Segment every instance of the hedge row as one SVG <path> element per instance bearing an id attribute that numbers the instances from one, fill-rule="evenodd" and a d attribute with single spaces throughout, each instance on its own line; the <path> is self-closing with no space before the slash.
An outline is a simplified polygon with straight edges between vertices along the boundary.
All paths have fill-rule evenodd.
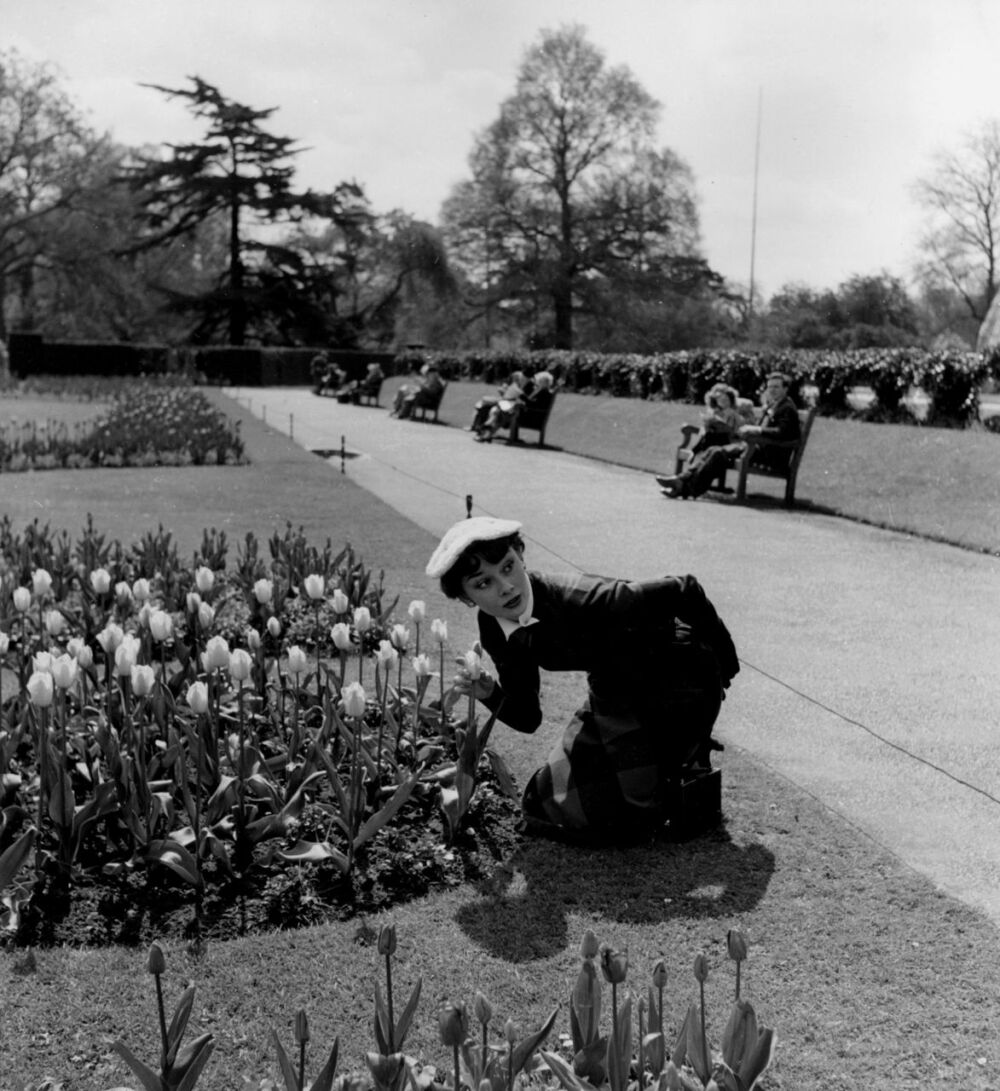
<path id="1" fill-rule="evenodd" d="M 1000 353 L 984 353 L 906 349 L 866 349 L 851 351 L 790 350 L 766 352 L 731 350 L 697 350 L 645 355 L 564 351 L 514 352 L 475 351 L 458 353 L 418 351 L 397 355 L 397 370 L 414 370 L 428 362 L 436 364 L 444 375 L 498 383 L 515 370 L 552 372 L 563 387 L 580 392 L 606 393 L 621 397 L 659 398 L 699 403 L 715 382 L 725 382 L 735 387 L 741 396 L 756 399 L 769 371 L 779 370 L 791 375 L 793 395 L 801 402 L 814 401 L 823 415 L 853 415 L 847 396 L 853 387 L 869 386 L 877 399 L 865 414 L 883 419 L 904 419 L 908 412 L 900 402 L 911 388 L 921 388 L 931 400 L 926 423 L 963 425 L 978 418 L 980 388 L 988 381 L 1000 379 Z"/>

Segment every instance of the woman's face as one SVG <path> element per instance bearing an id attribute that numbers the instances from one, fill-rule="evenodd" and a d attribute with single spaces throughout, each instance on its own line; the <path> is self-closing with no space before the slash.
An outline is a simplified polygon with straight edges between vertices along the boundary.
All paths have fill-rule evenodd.
<path id="1" fill-rule="evenodd" d="M 517 620 L 524 611 L 528 603 L 529 587 L 528 575 L 520 555 L 514 548 L 509 548 L 504 557 L 496 564 L 480 559 L 480 567 L 476 573 L 465 577 L 462 582 L 463 593 L 467 599 L 484 612 L 495 617 Z"/>

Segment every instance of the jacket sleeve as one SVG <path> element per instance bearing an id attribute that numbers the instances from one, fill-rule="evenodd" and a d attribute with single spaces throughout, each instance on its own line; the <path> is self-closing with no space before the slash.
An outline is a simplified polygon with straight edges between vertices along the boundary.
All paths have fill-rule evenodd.
<path id="1" fill-rule="evenodd" d="M 515 730 L 530 734 L 537 730 L 542 721 L 540 698 L 540 673 L 537 665 L 515 637 L 507 642 L 493 619 L 480 617 L 480 638 L 484 649 L 493 661 L 497 671 L 497 683 L 491 695 L 482 702 L 503 723 Z"/>
<path id="2" fill-rule="evenodd" d="M 772 418 L 765 424 L 761 425 L 761 435 L 767 438 L 782 441 L 794 441 L 799 439 L 801 431 L 801 423 L 797 411 L 792 403 L 786 403 L 778 406 Z"/>

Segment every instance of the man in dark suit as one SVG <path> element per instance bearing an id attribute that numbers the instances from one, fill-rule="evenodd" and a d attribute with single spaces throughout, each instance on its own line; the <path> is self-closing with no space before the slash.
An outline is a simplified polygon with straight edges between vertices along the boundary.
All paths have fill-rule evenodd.
<path id="1" fill-rule="evenodd" d="M 767 376 L 763 412 L 757 423 L 740 426 L 739 433 L 741 437 L 758 436 L 781 441 L 798 441 L 802 432 L 797 408 L 788 394 L 789 378 L 784 373 L 774 372 Z M 734 465 L 745 449 L 745 443 L 736 443 L 709 448 L 696 455 L 680 475 L 656 475 L 656 480 L 665 495 L 672 497 L 696 497 L 704 493 L 724 469 Z M 755 449 L 753 463 L 775 471 L 786 471 L 792 455 L 792 448 L 763 445 Z"/>

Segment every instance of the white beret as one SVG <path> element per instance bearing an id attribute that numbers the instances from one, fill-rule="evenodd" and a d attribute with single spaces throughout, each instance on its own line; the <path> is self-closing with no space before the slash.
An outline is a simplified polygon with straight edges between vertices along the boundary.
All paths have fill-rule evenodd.
<path id="1" fill-rule="evenodd" d="M 522 524 L 516 521 L 482 516 L 463 519 L 452 526 L 444 535 L 431 557 L 426 568 L 426 575 L 439 578 L 445 575 L 468 547 L 474 543 L 490 541 L 516 534 L 521 528 Z"/>

